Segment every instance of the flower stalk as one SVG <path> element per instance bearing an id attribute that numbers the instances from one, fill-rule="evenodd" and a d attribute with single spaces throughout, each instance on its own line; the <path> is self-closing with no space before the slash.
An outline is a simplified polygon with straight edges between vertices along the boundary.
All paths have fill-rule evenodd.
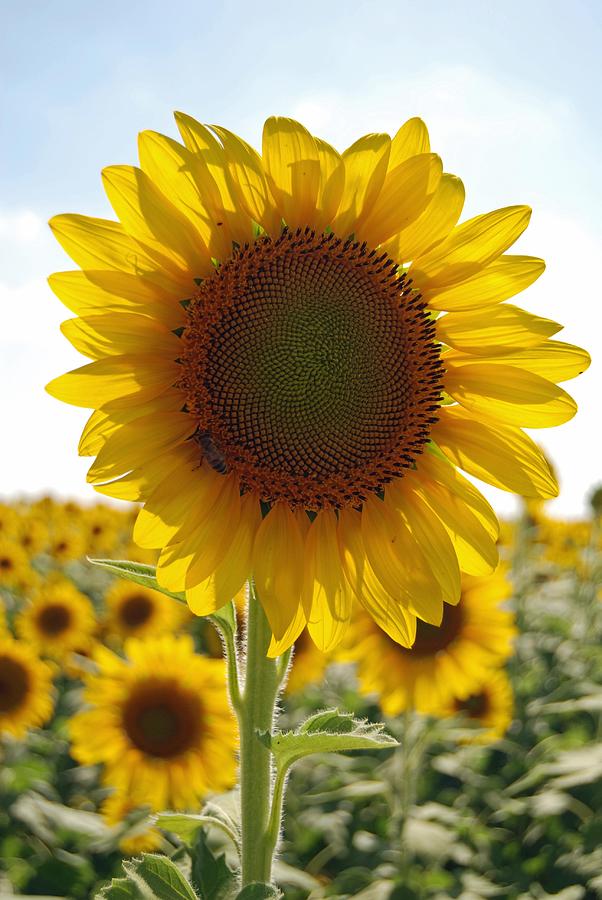
<path id="1" fill-rule="evenodd" d="M 267 652 L 271 638 L 271 631 L 263 609 L 251 583 L 247 617 L 246 638 L 246 660 L 244 686 L 237 711 L 240 733 L 240 773 L 242 833 L 242 887 L 254 882 L 270 883 L 272 863 L 275 846 L 272 813 L 273 775 L 271 751 L 259 740 L 258 732 L 272 732 L 276 702 L 283 677 L 277 660 L 268 658 Z M 281 826 L 278 819 L 276 834 Z"/>

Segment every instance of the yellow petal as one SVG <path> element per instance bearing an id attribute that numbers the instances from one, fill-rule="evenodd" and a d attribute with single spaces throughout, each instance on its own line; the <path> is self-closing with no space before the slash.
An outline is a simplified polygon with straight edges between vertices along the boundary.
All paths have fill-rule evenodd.
<path id="1" fill-rule="evenodd" d="M 193 458 L 189 447 L 185 452 L 172 462 L 171 469 L 166 466 L 165 475 L 149 494 L 144 508 L 139 512 L 134 528 L 133 536 L 136 543 L 143 548 L 158 548 L 167 546 L 189 521 L 191 511 L 210 511 L 216 502 L 224 486 L 223 478 L 204 462 L 199 468 L 198 459 Z"/>
<path id="2" fill-rule="evenodd" d="M 450 313 L 436 320 L 436 333 L 439 340 L 462 352 L 480 355 L 493 355 L 509 353 L 522 348 L 534 347 L 561 330 L 562 326 L 554 321 L 531 314 L 511 304 L 502 304 L 482 311 Z"/>
<path id="3" fill-rule="evenodd" d="M 172 292 L 168 293 L 141 275 L 107 270 L 86 270 L 55 273 L 49 277 L 48 281 L 51 288 L 68 309 L 82 316 L 113 312 L 124 312 L 146 315 L 164 323 L 168 328 L 173 329 L 183 324 L 184 312 L 178 300 L 185 299 L 180 288 L 174 283 Z"/>
<path id="4" fill-rule="evenodd" d="M 217 139 L 208 128 L 185 114 L 176 111 L 175 119 L 187 149 L 194 155 L 200 166 L 207 172 L 207 178 L 203 177 L 203 194 L 209 197 L 209 188 L 212 183 L 217 191 L 217 196 L 212 195 L 213 199 L 211 205 L 214 212 L 222 211 L 233 238 L 241 244 L 253 238 L 252 223 L 249 216 L 242 207 L 237 195 L 236 188 L 230 174 L 224 149 Z"/>
<path id="5" fill-rule="evenodd" d="M 545 271 L 545 262 L 541 259 L 529 256 L 511 255 L 503 255 L 461 282 L 450 287 L 425 289 L 421 293 L 432 309 L 457 312 L 472 310 L 480 310 L 487 306 L 493 306 L 514 296 L 528 287 Z"/>
<path id="6" fill-rule="evenodd" d="M 316 646 L 325 653 L 339 644 L 350 621 L 352 605 L 352 596 L 346 584 L 340 559 L 337 535 L 337 520 L 333 510 L 322 510 L 317 514 L 308 531 L 305 546 L 305 576 L 303 596 L 303 605 L 307 615 L 309 632 Z"/>
<path id="7" fill-rule="evenodd" d="M 212 274 L 213 268 L 209 253 L 199 240 L 198 233 L 188 220 L 157 188 L 145 173 L 133 166 L 110 166 L 103 170 L 102 175 L 106 193 L 111 204 L 122 224 L 134 241 L 160 266 L 171 272 L 188 274 L 191 282 L 194 278 Z"/>
<path id="8" fill-rule="evenodd" d="M 439 422 L 432 427 L 431 437 L 448 457 L 457 465 L 473 476 L 502 489 L 529 497 L 551 498 L 558 495 L 558 486 L 546 460 L 534 441 L 519 429 L 478 420 L 461 407 L 446 407 L 439 410 Z"/>
<path id="9" fill-rule="evenodd" d="M 267 119 L 264 126 L 262 154 L 264 166 L 271 191 L 280 214 L 290 228 L 305 227 L 314 223 L 320 176 L 320 164 L 318 150 L 314 138 L 304 126 L 290 118 L 273 116 Z"/>
<path id="10" fill-rule="evenodd" d="M 185 591 L 189 608 L 197 615 L 207 615 L 222 607 L 236 596 L 250 576 L 252 565 L 252 550 L 257 530 L 261 520 L 259 502 L 253 494 L 246 494 L 241 498 L 240 509 L 240 518 L 231 543 L 226 553 L 215 569 L 213 574 L 196 586 Z"/>
<path id="11" fill-rule="evenodd" d="M 174 334 L 149 317 L 140 315 L 123 313 L 117 314 L 106 314 L 68 320 L 62 323 L 61 330 L 64 335 L 79 352 L 93 359 L 98 359 L 105 356 L 116 356 L 133 353 L 154 353 L 175 361 L 181 351 L 181 342 Z"/>
<path id="12" fill-rule="evenodd" d="M 361 138 L 345 151 L 342 156 L 345 167 L 345 182 L 339 210 L 332 223 L 332 229 L 341 238 L 346 238 L 355 231 L 356 221 L 363 215 L 367 215 L 378 197 L 385 179 L 390 151 L 390 137 L 385 134 L 370 134 Z"/>
<path id="13" fill-rule="evenodd" d="M 387 173 L 382 189 L 366 216 L 359 219 L 355 229 L 356 239 L 365 240 L 372 246 L 378 246 L 419 218 L 429 203 L 437 188 L 442 174 L 442 160 L 435 154 L 422 154 L 412 157 Z"/>
<path id="14" fill-rule="evenodd" d="M 487 306 L 493 306 L 516 295 L 532 284 L 545 271 L 545 262 L 541 259 L 527 256 L 513 255 L 502 255 L 487 266 L 461 282 L 450 287 L 423 289 L 422 295 L 432 309 L 457 312 L 472 310 L 480 310 Z"/>
<path id="15" fill-rule="evenodd" d="M 328 143 L 318 138 L 314 138 L 317 147 L 320 166 L 320 180 L 316 202 L 315 227 L 317 231 L 321 231 L 332 224 L 343 193 L 345 178 L 345 166 L 341 155 Z"/>
<path id="16" fill-rule="evenodd" d="M 96 492 L 116 499 L 134 502 L 142 501 L 142 494 L 145 484 L 145 477 L 139 472 L 132 472 L 106 484 L 96 485 L 93 486 Z"/>
<path id="17" fill-rule="evenodd" d="M 186 590 L 193 588 L 212 575 L 225 556 L 233 541 L 240 517 L 240 485 L 238 477 L 233 475 L 222 476 L 225 484 L 216 503 L 212 507 L 211 516 L 204 517 L 196 532 L 198 545 L 198 549 L 186 575 Z"/>
<path id="18" fill-rule="evenodd" d="M 499 535 L 499 523 L 496 515 L 492 507 L 476 487 L 458 472 L 455 466 L 446 459 L 437 455 L 428 448 L 420 457 L 417 466 L 422 490 L 424 476 L 430 481 L 443 485 L 447 490 L 458 497 L 464 507 L 470 511 L 482 525 L 487 535 L 491 538 L 492 542 L 497 542 Z"/>
<path id="19" fill-rule="evenodd" d="M 255 584 L 259 598 L 265 611 L 275 638 L 280 640 L 295 617 L 301 602 L 303 583 L 303 570 L 304 548 L 301 530 L 295 516 L 285 503 L 275 503 L 261 523 L 257 532 L 253 554 L 253 567 Z"/>
<path id="20" fill-rule="evenodd" d="M 195 424 L 191 417 L 184 413 L 174 412 L 164 412 L 160 417 L 153 413 L 139 417 L 121 427 L 108 437 L 98 453 L 96 460 L 88 472 L 87 479 L 90 483 L 101 482 L 122 475 L 139 466 L 147 459 L 151 458 L 185 441 L 195 429 Z"/>
<path id="21" fill-rule="evenodd" d="M 560 382 L 574 378 L 586 370 L 592 361 L 588 351 L 574 345 L 558 341 L 549 340 L 535 347 L 497 356 L 479 357 L 480 361 L 496 365 L 512 365 L 541 376 L 553 382 Z M 455 353 L 445 357 L 455 365 L 467 365 L 474 364 L 476 358 Z"/>
<path id="22" fill-rule="evenodd" d="M 362 516 L 362 536 L 367 557 L 377 577 L 387 592 L 405 604 L 411 612 L 427 622 L 438 625 L 441 621 L 443 610 L 442 592 L 439 583 L 433 574 L 420 546 L 401 517 L 378 498 L 370 497 L 363 503 Z"/>
<path id="23" fill-rule="evenodd" d="M 406 477 L 392 481 L 385 489 L 385 501 L 403 516 L 426 558 L 427 562 L 440 585 L 444 601 L 454 605 L 459 601 L 461 588 L 460 571 L 454 547 L 445 529 L 437 517 L 425 503 L 419 492 L 420 481 L 410 473 Z"/>
<path id="24" fill-rule="evenodd" d="M 541 376 L 513 366 L 492 365 L 485 363 L 455 366 L 446 361 L 445 390 L 466 408 L 487 418 L 491 417 L 504 424 L 533 428 L 555 426 L 570 420 L 577 411 L 576 403 L 564 390 Z"/>
<path id="25" fill-rule="evenodd" d="M 464 186 L 461 180 L 452 174 L 444 173 L 426 207 L 416 219 L 384 243 L 382 248 L 397 262 L 407 262 L 426 252 L 446 238 L 457 223 L 463 208 L 465 196 Z"/>
<path id="26" fill-rule="evenodd" d="M 261 158 L 257 152 L 241 138 L 221 126 L 211 126 L 222 142 L 230 175 L 240 203 L 252 219 L 264 228 L 269 235 L 278 236 L 281 230 L 281 219 L 269 188 Z"/>
<path id="27" fill-rule="evenodd" d="M 169 388 L 179 377 L 180 367 L 172 361 L 157 360 L 155 356 L 135 355 L 128 355 L 97 360 L 56 378 L 47 385 L 46 390 L 53 396 L 62 401 L 73 405 L 91 408 L 103 406 L 118 408 L 151 399 Z"/>
<path id="28" fill-rule="evenodd" d="M 153 279 L 157 263 L 134 241 L 121 224 L 112 221 L 75 214 L 65 214 L 53 217 L 49 223 L 54 236 L 76 264 L 85 269 L 106 269 L 146 276 Z"/>
<path id="29" fill-rule="evenodd" d="M 502 254 L 515 242 L 528 225 L 531 213 L 530 208 L 525 206 L 512 206 L 477 216 L 456 227 L 446 240 L 424 255 L 415 260 L 409 273 L 422 293 L 435 287 L 446 286 L 466 280 Z"/>
<path id="30" fill-rule="evenodd" d="M 198 235 L 198 239 L 207 250 L 210 257 L 222 260 L 230 256 L 232 248 L 232 237 L 225 214 L 221 208 L 221 199 L 218 189 L 201 157 L 195 155 L 172 139 L 152 131 L 144 131 L 139 136 L 139 152 L 141 167 L 156 186 L 192 224 Z"/>
<path id="31" fill-rule="evenodd" d="M 470 484 L 463 479 L 465 487 L 462 491 L 457 489 L 462 483 L 456 483 L 452 489 L 443 483 L 429 480 L 423 477 L 418 490 L 423 500 L 430 508 L 433 514 L 441 521 L 451 540 L 462 571 L 474 575 L 484 576 L 492 572 L 498 561 L 498 552 L 496 544 L 497 532 L 494 537 L 479 514 L 479 505 L 475 503 L 475 494 L 485 505 L 486 502 Z M 442 466 L 452 467 L 442 462 Z M 472 493 L 467 492 L 472 488 Z"/>
<path id="32" fill-rule="evenodd" d="M 297 610 L 296 615 L 280 639 L 278 641 L 273 635 L 266 655 L 270 658 L 276 658 L 281 655 L 293 645 L 305 627 L 307 623 L 305 612 L 301 604 Z"/>
<path id="33" fill-rule="evenodd" d="M 400 128 L 392 139 L 389 166 L 390 171 L 414 155 L 430 153 L 430 143 L 428 131 L 424 122 L 417 116 L 406 121 Z"/>
<path id="34" fill-rule="evenodd" d="M 415 640 L 416 628 L 416 618 L 400 601 L 398 593 L 394 596 L 388 593 L 377 578 L 366 556 L 361 533 L 361 513 L 350 508 L 342 509 L 339 515 L 339 541 L 341 558 L 348 582 L 357 599 L 382 629 L 396 642 L 405 647 L 411 646 Z"/>

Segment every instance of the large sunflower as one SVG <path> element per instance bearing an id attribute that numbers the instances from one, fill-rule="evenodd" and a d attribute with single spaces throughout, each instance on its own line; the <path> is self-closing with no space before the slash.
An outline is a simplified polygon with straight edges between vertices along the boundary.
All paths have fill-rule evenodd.
<path id="1" fill-rule="evenodd" d="M 30 603 L 22 609 L 16 618 L 16 628 L 20 636 L 43 655 L 59 660 L 66 660 L 72 652 L 79 652 L 90 644 L 97 626 L 94 608 L 88 597 L 77 590 L 71 582 L 62 579 L 46 583 Z"/>
<path id="2" fill-rule="evenodd" d="M 431 713 L 453 698 L 466 698 L 473 689 L 479 688 L 492 668 L 504 662 L 511 654 L 515 630 L 512 613 L 501 606 L 509 593 L 508 585 L 499 570 L 494 575 L 480 578 L 463 575 L 460 601 L 456 606 L 446 605 L 440 627 L 435 627 L 423 621 L 418 621 L 415 642 L 411 648 L 402 647 L 377 628 L 365 613 L 360 610 L 345 640 L 350 649 L 343 656 L 357 662 L 360 687 L 364 693 L 377 693 L 384 713 L 393 717 L 408 707 Z"/>
<path id="3" fill-rule="evenodd" d="M 73 756 L 83 764 L 104 763 L 103 781 L 127 797 L 132 806 L 148 805 L 155 810 L 194 807 L 207 792 L 229 789 L 235 781 L 235 727 L 226 696 L 224 663 L 195 654 L 190 636 L 165 636 L 160 638 L 132 639 L 126 642 L 126 660 L 102 647 L 95 656 L 100 671 L 87 679 L 85 698 L 89 708 L 77 714 L 70 722 Z"/>
<path id="4" fill-rule="evenodd" d="M 527 227 L 531 210 L 515 205 L 458 223 L 464 200 L 463 182 L 444 171 L 420 119 L 411 119 L 394 135 L 366 134 L 341 154 L 292 119 L 275 117 L 265 123 L 262 156 L 232 132 L 176 114 L 184 145 L 152 131 L 140 135 L 140 167 L 114 166 L 103 170 L 104 185 L 119 222 L 68 214 L 52 219 L 54 235 L 82 270 L 52 275 L 51 288 L 78 317 L 63 324 L 64 335 L 92 362 L 51 382 L 49 392 L 66 402 L 95 409 L 82 435 L 79 453 L 96 457 L 87 478 L 103 494 L 145 502 L 134 531 L 141 546 L 161 549 L 157 579 L 167 589 L 186 592 L 192 611 L 205 615 L 231 598 L 252 576 L 273 630 L 272 655 L 284 651 L 306 627 L 321 650 L 337 645 L 349 621 L 354 595 L 395 641 L 411 643 L 416 617 L 436 625 L 460 594 L 460 570 L 480 576 L 496 566 L 497 521 L 489 505 L 456 467 L 508 491 L 543 497 L 556 495 L 557 485 L 542 454 L 521 428 L 557 425 L 574 416 L 576 403 L 555 383 L 583 372 L 589 356 L 577 347 L 550 339 L 562 326 L 505 303 L 542 274 L 542 260 L 505 253 Z"/>
<path id="5" fill-rule="evenodd" d="M 29 728 L 43 725 L 51 716 L 53 709 L 52 682 L 52 672 L 48 665 L 41 661 L 27 645 L 6 635 L 0 635 L 0 735 L 7 732 L 17 738 L 21 738 Z"/>

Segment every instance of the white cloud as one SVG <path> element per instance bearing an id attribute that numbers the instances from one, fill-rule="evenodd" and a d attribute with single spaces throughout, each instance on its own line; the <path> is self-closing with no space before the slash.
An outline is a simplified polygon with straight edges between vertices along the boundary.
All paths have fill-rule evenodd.
<path id="1" fill-rule="evenodd" d="M 7 213 L 0 213 L 0 237 L 4 240 L 8 239 L 20 244 L 26 244 L 35 241 L 39 236 L 45 223 L 41 217 L 31 210 L 19 210 Z"/>

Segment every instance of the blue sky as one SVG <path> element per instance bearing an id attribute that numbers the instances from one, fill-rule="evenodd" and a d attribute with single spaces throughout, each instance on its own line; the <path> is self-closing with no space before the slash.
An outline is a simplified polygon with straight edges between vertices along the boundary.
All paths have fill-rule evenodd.
<path id="1" fill-rule="evenodd" d="M 5 419 L 11 423 L 9 446 L 4 440 L 0 495 L 53 489 L 57 494 L 94 498 L 85 484 L 86 461 L 76 459 L 76 440 L 87 415 L 46 398 L 41 386 L 53 376 L 82 362 L 57 331 L 66 314 L 44 283 L 48 272 L 71 267 L 44 224 L 53 213 L 69 211 L 112 217 L 101 188 L 100 169 L 109 163 L 136 162 L 136 132 L 149 128 L 175 135 L 171 111 L 181 108 L 203 121 L 223 123 L 257 144 L 265 116 L 272 114 L 294 115 L 342 149 L 362 132 L 396 129 L 408 116 L 421 115 L 430 127 L 433 148 L 443 156 L 445 168 L 462 176 L 467 188 L 466 216 L 521 201 L 534 206 L 533 223 L 516 248 L 548 259 L 547 274 L 520 299 L 528 309 L 566 323 L 563 339 L 586 345 L 599 360 L 602 356 L 600 279 L 602 186 L 599 174 L 602 4 L 595 2 L 421 2 L 339 3 L 311 0 L 301 3 L 105 2 L 2 2 L 0 6 L 0 345 Z M 564 491 L 554 508 L 559 515 L 579 515 L 590 485 L 602 479 L 591 437 L 599 425 L 598 385 L 602 366 L 597 364 L 571 387 L 582 408 L 576 420 L 561 428 L 536 433 L 558 467 Z M 488 495 L 503 513 L 513 509 L 512 499 L 492 490 Z"/>

